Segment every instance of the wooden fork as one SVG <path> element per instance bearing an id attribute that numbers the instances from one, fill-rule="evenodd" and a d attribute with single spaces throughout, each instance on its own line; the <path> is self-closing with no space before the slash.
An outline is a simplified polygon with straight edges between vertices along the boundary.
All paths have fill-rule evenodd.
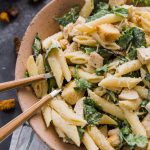
<path id="1" fill-rule="evenodd" d="M 54 97 L 61 92 L 61 89 L 57 89 L 53 91 L 49 94 L 44 97 L 28 109 L 14 119 L 8 123 L 4 126 L 0 128 L 0 142 L 6 138 L 8 136 L 20 125 L 26 121 L 30 118 L 36 113 L 38 109 L 42 107 L 46 102 Z"/>
<path id="2" fill-rule="evenodd" d="M 11 89 L 23 86 L 25 86 L 34 82 L 47 79 L 52 77 L 53 76 L 49 73 L 45 73 L 47 74 L 42 74 L 38 75 L 25 78 L 19 79 L 13 81 L 3 82 L 5 83 L 0 83 L 0 92 Z"/>

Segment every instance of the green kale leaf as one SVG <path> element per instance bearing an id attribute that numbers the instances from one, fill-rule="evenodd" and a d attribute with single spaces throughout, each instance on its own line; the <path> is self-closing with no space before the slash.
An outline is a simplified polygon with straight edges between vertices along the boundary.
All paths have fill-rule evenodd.
<path id="1" fill-rule="evenodd" d="M 85 129 L 80 127 L 77 127 L 77 128 L 79 135 L 81 141 L 85 132 Z"/>
<path id="2" fill-rule="evenodd" d="M 123 30 L 122 36 L 119 38 L 118 43 L 123 50 L 126 50 L 128 47 L 133 38 L 133 34 L 131 33 L 133 32 L 132 29 L 133 28 L 127 28 L 124 32 Z"/>
<path id="3" fill-rule="evenodd" d="M 110 58 L 115 56 L 115 54 L 110 50 L 108 50 L 104 48 L 100 48 L 99 47 L 98 52 L 104 59 L 105 60 L 109 60 Z"/>
<path id="4" fill-rule="evenodd" d="M 133 29 L 133 38 L 132 43 L 134 47 L 138 48 L 142 46 L 146 47 L 146 43 L 145 34 L 141 29 L 135 27 L 131 29 Z"/>
<path id="5" fill-rule="evenodd" d="M 80 10 L 79 6 L 74 6 L 76 7 L 71 8 L 71 10 L 67 13 L 63 15 L 63 16 L 59 18 L 55 18 L 55 20 L 57 20 L 60 25 L 65 26 L 70 23 L 72 22 L 75 23 L 75 22 L 79 16 L 79 12 Z"/>
<path id="6" fill-rule="evenodd" d="M 136 135 L 132 134 L 131 130 L 129 126 L 129 125 L 126 124 L 126 125 L 121 128 L 120 130 L 120 134 L 119 135 L 122 143 L 124 141 L 126 143 L 132 148 L 136 146 L 140 148 L 144 148 L 147 144 L 148 143 L 148 139 L 145 137 L 141 135 Z"/>
<path id="7" fill-rule="evenodd" d="M 129 46 L 129 45 L 134 47 L 137 48 L 144 46 L 145 48 L 146 44 L 145 34 L 141 29 L 134 27 L 130 28 L 127 28 L 127 29 L 123 31 L 122 35 L 117 42 L 118 42 L 118 43 L 123 50 L 127 50 Z"/>
<path id="8" fill-rule="evenodd" d="M 108 72 L 108 65 L 107 64 L 105 65 L 100 68 L 96 69 L 96 75 L 104 75 L 104 73 Z"/>
<path id="9" fill-rule="evenodd" d="M 38 35 L 38 33 L 35 37 L 34 41 L 32 46 L 33 54 L 35 57 L 35 58 L 40 54 L 42 49 L 41 40 Z"/>
<path id="10" fill-rule="evenodd" d="M 127 55 L 129 59 L 134 60 L 137 58 L 137 49 L 135 47 L 131 47 L 128 52 Z"/>
<path id="11" fill-rule="evenodd" d="M 90 16 L 87 18 L 87 22 L 92 21 L 96 19 L 100 18 L 107 14 L 108 14 L 112 13 L 109 11 L 109 5 L 108 4 L 103 2 L 98 2 L 100 3 L 96 3 L 98 4 L 96 5 L 92 16 Z"/>
<path id="12" fill-rule="evenodd" d="M 119 16 L 124 17 L 128 17 L 128 9 L 127 9 L 120 7 L 114 7 L 112 10 L 113 13 Z"/>
<path id="13" fill-rule="evenodd" d="M 97 5 L 95 6 L 94 13 L 95 13 L 99 12 L 103 10 L 107 10 L 108 12 L 109 7 L 108 3 L 102 2 L 101 2 L 97 3 Z"/>
<path id="14" fill-rule="evenodd" d="M 140 135 L 136 135 L 135 138 L 135 140 L 137 147 L 143 148 L 147 145 L 148 141 L 148 139 L 144 136 Z"/>
<path id="15" fill-rule="evenodd" d="M 85 98 L 84 101 L 84 110 L 83 108 L 84 113 L 84 117 L 86 121 L 87 121 L 89 125 L 97 125 L 98 124 L 100 119 L 102 116 L 103 115 L 99 112 L 100 108 L 93 100 L 89 98 Z"/>

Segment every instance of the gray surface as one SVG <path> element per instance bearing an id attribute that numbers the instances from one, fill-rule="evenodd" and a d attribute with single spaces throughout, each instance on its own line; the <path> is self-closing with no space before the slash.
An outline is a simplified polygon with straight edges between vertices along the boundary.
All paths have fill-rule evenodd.
<path id="1" fill-rule="evenodd" d="M 24 124 L 16 130 L 13 134 L 10 146 L 10 149 L 8 150 L 35 150 L 35 146 L 36 148 L 36 150 L 53 150 L 51 149 L 39 138 L 37 134 L 35 134 L 31 127 L 26 123 Z"/>
<path id="2" fill-rule="evenodd" d="M 14 78 L 15 66 L 16 60 L 16 56 L 14 47 L 13 40 L 15 36 L 19 36 L 21 39 L 29 23 L 34 16 L 44 5 L 50 1 L 51 0 L 45 0 L 41 3 L 37 5 L 30 5 L 28 0 L 0 0 L 0 11 L 1 11 L 8 8 L 9 6 L 13 6 L 18 8 L 19 12 L 19 16 L 13 21 L 7 25 L 0 23 L 0 82 L 4 82 L 6 81 L 13 80 Z M 17 102 L 17 104 L 16 109 L 12 111 L 3 113 L 5 112 L 0 112 L 0 127 L 1 127 L 20 113 L 21 111 L 19 106 Z M 5 99 L 14 98 L 17 100 L 16 92 L 15 90 L 11 90 L 6 92 L 0 93 L 0 100 Z M 0 150 L 8 150 L 9 148 L 11 136 L 4 141 L 5 142 L 0 143 Z"/>

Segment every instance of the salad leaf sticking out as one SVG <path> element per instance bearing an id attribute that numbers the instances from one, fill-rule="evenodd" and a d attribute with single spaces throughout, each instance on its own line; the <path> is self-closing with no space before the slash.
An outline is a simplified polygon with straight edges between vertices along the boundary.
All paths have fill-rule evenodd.
<path id="1" fill-rule="evenodd" d="M 61 45 L 57 42 L 53 42 L 51 46 L 50 46 L 46 52 L 46 54 L 45 58 L 49 58 L 48 57 L 52 51 L 56 51 L 59 50 L 60 46 Z"/>
<path id="2" fill-rule="evenodd" d="M 75 22 L 79 16 L 79 12 L 80 10 L 79 6 L 74 6 L 76 7 L 71 8 L 71 10 L 67 13 L 63 15 L 63 16 L 59 18 L 55 18 L 55 20 L 57 20 L 60 25 L 65 26 L 70 23 L 72 22 L 75 23 Z"/>
<path id="3" fill-rule="evenodd" d="M 107 64 L 102 67 L 97 69 L 96 70 L 96 74 L 98 75 L 102 75 L 107 72 L 108 72 L 108 65 Z"/>
<path id="4" fill-rule="evenodd" d="M 35 58 L 40 54 L 42 49 L 41 40 L 38 35 L 38 33 L 35 37 L 34 42 L 32 46 L 33 54 L 35 57 Z"/>
<path id="5" fill-rule="evenodd" d="M 113 11 L 113 13 L 119 16 L 126 17 L 128 17 L 128 9 L 127 9 L 120 7 L 114 7 L 112 11 Z"/>
<path id="6" fill-rule="evenodd" d="M 87 20 L 87 22 L 92 21 L 103 16 L 107 14 L 108 14 L 112 13 L 109 11 L 109 5 L 108 4 L 103 2 L 99 2 L 96 6 L 96 8 L 94 10 L 93 15 L 88 17 Z"/>
<path id="7" fill-rule="evenodd" d="M 84 110 L 83 108 L 84 113 L 84 117 L 86 121 L 87 121 L 89 125 L 97 125 L 99 121 L 102 116 L 103 115 L 99 112 L 100 108 L 93 100 L 89 98 L 85 98 L 84 101 Z"/>

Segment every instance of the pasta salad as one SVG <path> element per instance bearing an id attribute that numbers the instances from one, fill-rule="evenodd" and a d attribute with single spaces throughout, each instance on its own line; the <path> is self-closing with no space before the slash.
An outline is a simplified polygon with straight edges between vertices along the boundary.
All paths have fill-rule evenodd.
<path id="1" fill-rule="evenodd" d="M 75 6 L 61 17 L 55 16 L 55 19 L 60 26 L 60 32 L 50 36 L 43 40 L 41 40 L 37 33 L 32 47 L 33 51 L 33 55 L 29 56 L 27 63 L 27 67 L 26 76 L 32 76 L 51 72 L 54 76 L 47 80 L 35 82 L 31 85 L 37 98 L 41 98 L 56 88 L 62 88 L 62 93 L 46 104 L 42 109 L 43 118 L 47 127 L 53 125 L 58 135 L 64 142 L 77 145 L 79 148 L 82 143 L 89 150 L 122 150 L 133 150 L 144 149 L 150 150 L 150 12 L 149 1 L 142 1 L 134 0 L 132 4 L 128 4 L 126 0 L 111 0 L 107 3 L 99 0 L 85 0 L 83 7 Z"/>

